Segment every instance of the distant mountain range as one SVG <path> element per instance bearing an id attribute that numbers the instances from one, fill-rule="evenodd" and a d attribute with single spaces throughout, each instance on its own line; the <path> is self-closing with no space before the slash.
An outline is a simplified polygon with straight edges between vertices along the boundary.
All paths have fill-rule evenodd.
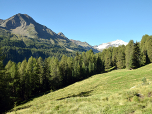
<path id="1" fill-rule="evenodd" d="M 17 62 L 22 61 L 26 56 L 27 60 L 30 56 L 38 57 L 41 56 L 44 58 L 51 56 L 60 56 L 59 58 L 63 55 L 61 54 L 65 54 L 68 56 L 72 56 L 75 54 L 72 52 L 81 52 L 86 51 L 91 49 L 96 53 L 103 50 L 104 49 L 112 46 L 116 47 L 120 45 L 125 45 L 128 43 L 121 41 L 123 40 L 117 40 L 112 42 L 106 43 L 104 43 L 98 46 L 92 46 L 87 43 L 88 42 L 83 42 L 75 40 L 69 39 L 61 32 L 58 33 L 58 34 L 54 32 L 50 29 L 45 26 L 40 24 L 36 22 L 33 18 L 26 14 L 21 14 L 19 13 L 5 20 L 0 19 L 0 45 L 3 49 L 3 51 L 6 55 L 6 60 L 11 60 Z"/>
<path id="2" fill-rule="evenodd" d="M 83 42 L 76 40 L 69 39 L 71 40 L 71 41 L 78 45 L 79 45 L 88 50 L 92 49 L 94 52 L 99 52 L 110 47 L 117 47 L 121 45 L 127 45 L 128 43 L 121 40 L 118 40 L 106 43 L 103 43 L 99 45 L 93 46 L 89 45 L 87 42 Z"/>

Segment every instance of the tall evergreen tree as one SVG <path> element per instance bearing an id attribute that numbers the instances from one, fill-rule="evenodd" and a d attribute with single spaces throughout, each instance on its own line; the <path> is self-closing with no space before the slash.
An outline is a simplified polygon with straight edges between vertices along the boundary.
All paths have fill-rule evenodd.
<path id="1" fill-rule="evenodd" d="M 100 54 L 97 54 L 96 67 L 96 73 L 102 73 L 100 72 L 104 71 L 103 63 L 101 59 Z"/>
<path id="2" fill-rule="evenodd" d="M 10 94 L 9 90 L 9 86 L 8 83 L 9 85 L 9 80 L 6 74 L 5 75 L 5 70 L 3 66 L 3 61 L 4 57 L 1 51 L 0 52 L 0 113 L 4 112 L 10 108 L 12 104 L 11 103 Z"/>
<path id="3" fill-rule="evenodd" d="M 81 71 L 81 75 L 82 79 L 85 79 L 87 76 L 87 66 L 86 68 L 84 61 L 82 64 Z"/>
<path id="4" fill-rule="evenodd" d="M 112 66 L 112 48 L 108 48 L 106 52 L 105 59 L 105 69 L 110 69 Z"/>
<path id="5" fill-rule="evenodd" d="M 20 96 L 24 101 L 26 98 L 25 88 L 27 83 L 25 83 L 26 81 L 27 76 L 26 71 L 27 61 L 28 60 L 24 59 L 21 64 L 19 69 L 18 70 L 20 78 Z"/>
<path id="6" fill-rule="evenodd" d="M 51 63 L 50 71 L 51 81 L 52 89 L 57 89 L 61 87 L 61 84 L 62 80 L 60 71 L 59 66 L 59 62 L 57 58 L 52 58 Z"/>
<path id="7" fill-rule="evenodd" d="M 132 68 L 132 57 L 133 53 L 134 41 L 132 40 L 130 40 L 126 47 L 125 53 L 126 67 L 128 69 Z"/>
<path id="8" fill-rule="evenodd" d="M 74 82 L 78 81 L 81 75 L 80 74 L 81 69 L 80 64 L 80 62 L 75 60 L 74 62 L 72 76 L 72 81 Z"/>
<path id="9" fill-rule="evenodd" d="M 141 52 L 142 52 L 147 49 L 145 47 L 146 43 L 147 39 L 148 39 L 149 35 L 146 34 L 142 36 L 141 43 L 140 42 L 141 48 Z"/>
<path id="10" fill-rule="evenodd" d="M 43 77 L 44 75 L 43 84 L 43 91 L 51 90 L 50 89 L 50 65 L 49 67 L 50 58 L 46 58 L 44 61 L 44 68 Z"/>
<path id="11" fill-rule="evenodd" d="M 42 89 L 44 89 L 43 85 L 44 86 L 45 75 L 44 77 L 44 63 L 42 58 L 40 56 L 37 60 L 36 64 L 37 68 L 37 74 L 38 72 L 37 77 L 38 77 L 37 80 L 38 78 L 37 87 L 37 92 L 41 92 L 45 90 Z"/>
<path id="12" fill-rule="evenodd" d="M 152 61 L 152 36 L 149 36 L 149 38 L 147 44 L 147 51 L 148 57 L 151 63 Z"/>
<path id="13" fill-rule="evenodd" d="M 147 54 L 147 50 L 148 40 L 149 34 L 148 36 L 147 34 L 143 36 L 141 40 L 140 46 L 141 50 L 141 65 L 145 65 L 145 64 L 149 63 L 149 59 Z"/>
<path id="14" fill-rule="evenodd" d="M 67 74 L 67 83 L 69 84 L 73 83 L 72 80 L 72 75 L 73 67 L 73 63 L 74 61 L 72 57 L 68 57 L 67 60 L 68 67 Z"/>
<path id="15" fill-rule="evenodd" d="M 62 79 L 63 85 L 63 86 L 67 86 L 67 85 L 68 81 L 67 83 L 68 79 L 67 81 L 68 77 L 67 79 L 68 70 L 67 57 L 64 55 L 63 55 L 60 62 L 59 63 L 60 71 L 63 81 Z"/>
<path id="16" fill-rule="evenodd" d="M 94 62 L 93 64 L 90 60 L 88 68 L 89 70 L 89 74 L 90 76 L 94 74 Z"/>
<path id="17" fill-rule="evenodd" d="M 121 69 L 124 68 L 125 68 L 125 46 L 123 45 L 121 46 L 119 46 L 118 49 L 117 62 L 117 67 Z"/>
<path id="18" fill-rule="evenodd" d="M 26 74 L 27 74 L 25 78 L 25 87 L 26 99 L 30 97 L 31 97 L 33 90 L 34 92 L 36 81 L 37 83 L 37 79 L 35 79 L 35 75 L 34 74 L 33 69 L 35 65 L 36 59 L 31 56 L 28 60 L 28 62 L 26 68 Z"/>
<path id="19" fill-rule="evenodd" d="M 141 60 L 140 56 L 140 52 L 139 43 L 137 41 L 134 45 L 133 50 L 132 61 L 131 59 L 132 63 L 132 66 L 131 64 L 132 68 L 138 68 L 140 65 L 140 60 Z"/>
<path id="20" fill-rule="evenodd" d="M 117 63 L 116 65 L 117 61 L 118 51 L 118 47 L 113 47 L 112 56 L 112 66 L 113 66 L 117 67 Z"/>
<path id="21" fill-rule="evenodd" d="M 18 95 L 20 86 L 19 79 L 19 77 L 16 63 L 15 63 L 11 61 L 10 60 L 6 66 L 5 66 L 8 79 L 9 79 L 9 89 L 11 96 L 11 97 L 13 101 L 13 102 L 17 102 L 17 98 L 19 94 Z"/>

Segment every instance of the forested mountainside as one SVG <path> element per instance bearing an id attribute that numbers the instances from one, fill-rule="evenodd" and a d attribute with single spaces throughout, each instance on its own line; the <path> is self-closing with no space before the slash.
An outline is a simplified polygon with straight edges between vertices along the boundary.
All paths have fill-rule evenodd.
<path id="1" fill-rule="evenodd" d="M 4 64 L 9 60 L 11 60 L 15 62 L 20 62 L 26 58 L 28 59 L 28 58 L 32 56 L 35 57 L 40 57 L 40 55 L 43 59 L 45 58 L 54 56 L 60 59 L 63 54 L 67 55 L 68 56 L 74 56 L 76 52 L 81 52 L 86 51 L 83 47 L 79 46 L 72 42 L 62 33 L 61 32 L 57 34 L 50 29 L 49 30 L 46 26 L 40 25 L 40 24 L 36 22 L 29 16 L 25 14 L 17 14 L 5 20 L 0 20 L 0 45 L 2 48 L 3 52 L 6 56 L 6 59 L 4 60 Z"/>
<path id="2" fill-rule="evenodd" d="M 117 47 L 111 47 L 107 49 L 105 49 L 101 52 L 94 54 L 95 53 L 91 50 L 81 53 L 83 54 L 76 53 L 76 55 L 73 59 L 73 57 L 62 56 L 61 60 L 58 60 L 58 59 L 54 57 L 50 58 L 46 58 L 44 61 L 40 56 L 38 59 L 31 57 L 27 60 L 28 59 L 25 59 L 21 62 L 17 63 L 10 61 L 6 64 L 5 68 L 5 72 L 1 72 L 2 77 L 1 82 L 6 82 L 0 84 L 5 88 L 1 88 L 4 92 L 2 93 L 10 93 L 4 98 L 3 98 L 4 96 L 0 94 L 1 98 L 4 99 L 4 102 L 10 107 L 6 107 L 6 105 L 3 105 L 4 109 L 8 109 L 13 106 L 14 101 L 15 102 L 19 104 L 23 101 L 28 99 L 48 90 L 56 90 L 64 87 L 75 82 L 82 80 L 91 76 L 95 74 L 106 72 L 108 72 L 114 69 L 124 69 L 124 68 L 132 70 L 140 67 L 150 63 L 152 62 L 152 50 L 151 52 L 152 46 L 152 36 L 146 35 L 144 35 L 140 43 L 138 42 L 134 43 L 132 39 L 126 46 L 124 45 Z M 10 103 L 12 104 L 8 104 L 8 102 Z"/>

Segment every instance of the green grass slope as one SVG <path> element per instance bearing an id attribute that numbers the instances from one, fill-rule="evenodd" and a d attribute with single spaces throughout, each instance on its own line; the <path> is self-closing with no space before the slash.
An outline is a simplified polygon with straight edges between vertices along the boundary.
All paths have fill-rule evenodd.
<path id="1" fill-rule="evenodd" d="M 102 74 L 95 75 L 87 79 L 73 84 L 69 86 L 54 92 L 51 92 L 47 94 L 40 97 L 34 99 L 22 105 L 18 106 L 11 110 L 8 114 L 16 114 L 14 113 L 21 114 L 59 114 L 57 113 L 64 114 L 102 114 L 100 113 L 107 114 L 139 114 L 141 113 L 148 114 L 152 113 L 152 83 L 151 85 L 152 77 L 152 64 L 150 64 L 135 70 L 117 70 Z M 143 84 L 142 80 L 145 76 L 147 80 L 147 83 Z"/>

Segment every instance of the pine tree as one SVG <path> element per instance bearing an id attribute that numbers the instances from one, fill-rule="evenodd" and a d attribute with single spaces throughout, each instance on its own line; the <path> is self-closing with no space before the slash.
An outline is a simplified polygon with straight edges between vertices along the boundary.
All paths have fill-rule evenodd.
<path id="1" fill-rule="evenodd" d="M 118 52 L 118 48 L 117 47 L 113 47 L 112 56 L 112 66 L 113 66 L 117 67 L 117 63 L 116 65 L 117 61 Z"/>
<path id="2" fill-rule="evenodd" d="M 12 62 L 12 65 L 10 71 L 11 76 L 12 80 L 10 83 L 12 88 L 11 87 L 12 93 L 12 94 L 14 97 L 15 98 L 14 101 L 17 102 L 17 99 L 20 86 L 19 79 L 19 77 L 16 63 Z"/>
<path id="3" fill-rule="evenodd" d="M 145 34 L 147 35 L 145 35 L 142 37 L 140 45 L 141 49 L 141 65 L 145 65 L 145 64 L 149 63 L 149 61 L 147 53 L 147 47 L 148 43 L 147 45 L 148 41 L 147 43 L 149 35 Z"/>
<path id="4" fill-rule="evenodd" d="M 59 62 L 57 58 L 52 58 L 51 63 L 50 71 L 51 81 L 52 89 L 56 89 L 60 88 L 62 80 L 61 77 L 59 66 Z"/>
<path id="5" fill-rule="evenodd" d="M 59 63 L 60 71 L 63 81 L 62 79 L 63 83 L 63 86 L 67 86 L 67 82 L 68 84 L 67 79 L 67 75 L 68 71 L 66 70 L 68 70 L 67 57 L 64 55 L 63 55 L 60 62 Z"/>
<path id="6" fill-rule="evenodd" d="M 35 84 L 37 80 L 38 79 L 34 79 L 35 77 L 33 70 L 35 63 L 36 59 L 31 56 L 28 60 L 28 62 L 26 67 L 26 71 L 25 84 L 25 89 L 26 99 L 30 97 L 31 97 L 32 93 L 33 92 L 35 88 Z"/>
<path id="7" fill-rule="evenodd" d="M 148 39 L 149 35 L 146 34 L 142 36 L 141 43 L 140 42 L 141 48 L 141 52 L 142 52 L 147 49 L 145 47 L 146 43 L 147 39 Z"/>
<path id="8" fill-rule="evenodd" d="M 68 57 L 67 60 L 68 67 L 67 74 L 67 83 L 68 85 L 74 82 L 72 82 L 72 77 L 73 65 L 73 61 L 74 61 L 72 57 Z"/>
<path id="9" fill-rule="evenodd" d="M 17 98 L 19 97 L 20 85 L 18 72 L 16 63 L 15 63 L 11 61 L 10 60 L 6 66 L 5 65 L 7 76 L 7 77 L 9 80 L 9 91 L 10 91 L 13 102 L 17 102 L 19 100 Z"/>
<path id="10" fill-rule="evenodd" d="M 25 83 L 26 81 L 27 76 L 26 71 L 27 61 L 28 60 L 24 59 L 21 64 L 19 69 L 18 70 L 20 77 L 20 96 L 24 101 L 26 99 L 25 88 L 27 83 Z"/>
<path id="11" fill-rule="evenodd" d="M 106 57 L 105 57 L 108 50 L 106 49 L 104 49 L 100 55 L 101 57 L 102 62 L 105 64 L 105 61 Z"/>
<path id="12" fill-rule="evenodd" d="M 81 75 L 80 74 L 81 69 L 80 66 L 80 62 L 75 60 L 74 63 L 72 75 L 72 81 L 75 82 L 79 80 Z"/>
<path id="13" fill-rule="evenodd" d="M 130 40 L 126 47 L 125 53 L 126 67 L 127 69 L 131 69 L 132 67 L 132 57 L 133 53 L 134 41 L 132 40 Z"/>
<path id="14" fill-rule="evenodd" d="M 106 52 L 105 59 L 105 69 L 110 69 L 112 66 L 112 48 L 108 48 Z"/>
<path id="15" fill-rule="evenodd" d="M 37 73 L 38 78 L 36 79 L 38 79 L 37 86 L 37 92 L 42 92 L 44 87 L 43 88 L 44 84 L 45 77 L 44 74 L 44 63 L 42 58 L 40 56 L 37 60 L 36 64 L 37 68 L 37 71 L 38 75 Z"/>
<path id="16" fill-rule="evenodd" d="M 82 79 L 85 79 L 87 76 L 87 67 L 86 67 L 84 62 L 83 61 L 81 71 L 81 75 Z"/>
<path id="17" fill-rule="evenodd" d="M 147 51 L 148 57 L 151 63 L 152 61 L 152 36 L 149 36 L 149 39 L 147 45 Z"/>
<path id="18" fill-rule="evenodd" d="M 92 49 L 86 52 L 87 62 L 88 66 L 89 64 L 89 62 L 94 63 L 95 63 L 96 59 L 93 51 Z"/>
<path id="19" fill-rule="evenodd" d="M 132 65 L 131 65 L 133 69 L 134 67 L 134 69 L 139 67 L 140 66 L 140 62 L 141 58 L 140 60 L 140 54 L 139 43 L 137 41 L 134 45 L 133 50 L 132 61 Z"/>
<path id="20" fill-rule="evenodd" d="M 94 62 L 93 64 L 90 60 L 88 68 L 89 70 L 89 74 L 90 76 L 94 74 Z"/>
<path id="21" fill-rule="evenodd" d="M 117 67 L 121 69 L 124 68 L 125 68 L 125 46 L 123 45 L 121 46 L 119 46 L 118 49 L 117 62 Z"/>
<path id="22" fill-rule="evenodd" d="M 97 54 L 96 67 L 96 73 L 102 73 L 100 72 L 104 71 L 103 64 L 101 58 L 99 54 Z"/>
<path id="23" fill-rule="evenodd" d="M 43 81 L 43 79 L 42 75 L 43 75 L 40 70 L 40 63 L 38 63 L 38 58 L 37 61 L 34 57 L 33 62 L 33 68 L 31 76 L 31 81 L 34 83 L 31 83 L 32 93 L 32 95 L 35 95 L 41 92 L 41 85 Z M 42 71 L 43 73 L 43 70 Z"/>
<path id="24" fill-rule="evenodd" d="M 50 75 L 50 69 L 49 64 L 50 60 L 49 59 L 51 58 L 46 58 L 44 61 L 44 68 L 43 77 L 44 75 L 43 84 L 43 91 L 51 90 L 50 89 L 50 79 L 49 81 Z"/>
<path id="25" fill-rule="evenodd" d="M 0 113 L 1 113 L 7 110 L 11 107 L 12 104 L 11 103 L 10 95 L 9 86 L 9 78 L 6 73 L 5 75 L 5 70 L 3 66 L 3 62 L 4 56 L 0 50 Z"/>
<path id="26" fill-rule="evenodd" d="M 149 61 L 147 53 L 147 49 L 145 47 L 147 46 L 143 46 L 143 50 L 141 52 L 141 65 L 147 65 L 145 64 L 149 63 Z M 145 49 L 144 50 L 144 48 L 145 48 Z"/>

